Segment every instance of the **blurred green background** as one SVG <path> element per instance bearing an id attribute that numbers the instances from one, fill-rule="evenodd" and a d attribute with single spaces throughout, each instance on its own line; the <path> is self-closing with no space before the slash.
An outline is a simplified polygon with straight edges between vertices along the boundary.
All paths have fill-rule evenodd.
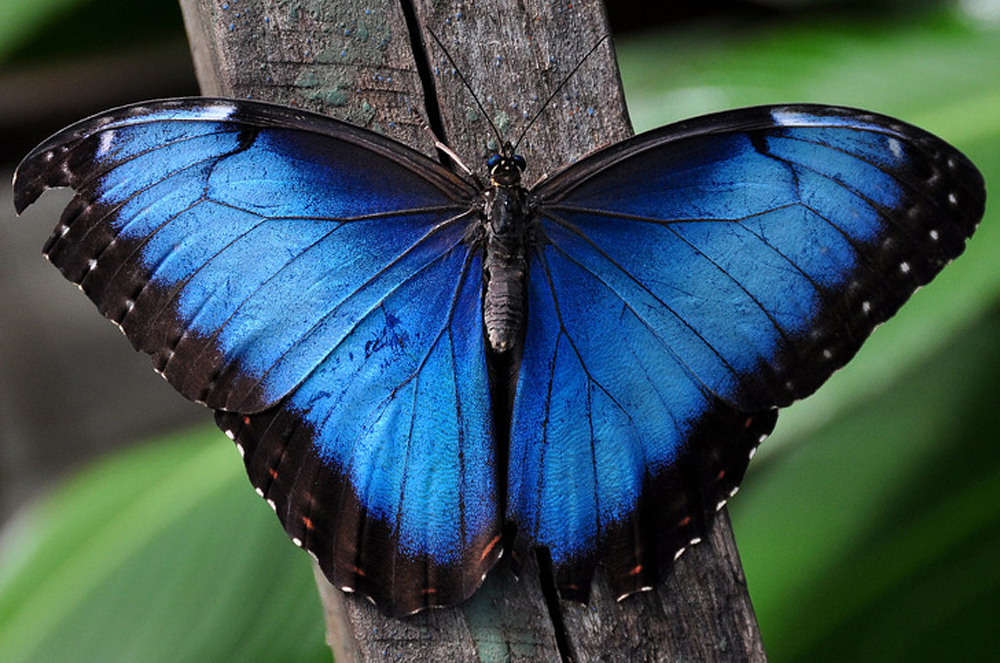
<path id="1" fill-rule="evenodd" d="M 329 660 L 308 558 L 291 546 L 270 510 L 253 494 L 232 445 L 211 426 L 209 414 L 175 396 L 71 287 L 37 255 L 65 198 L 16 220 L 5 190 L 0 215 L 0 511 L 0 661 Z M 782 412 L 775 435 L 763 446 L 730 510 L 768 654 L 773 661 L 997 660 L 1000 655 L 1000 378 L 1000 213 L 991 199 L 983 225 L 963 256 L 876 333 L 854 361 L 813 397 Z M 967 153 L 991 182 L 1000 181 L 1000 0 L 949 2 L 706 2 L 651 11 L 645 3 L 614 3 L 612 17 L 629 107 L 637 131 L 695 114 L 751 104 L 802 101 L 858 106 L 903 118 L 942 136 Z M 0 7 L 0 147 L 8 174 L 22 153 L 62 124 L 120 102 L 196 92 L 175 0 L 5 0 Z M 142 406 L 122 414 L 124 374 L 154 385 Z M 79 340 L 81 328 L 108 341 L 109 354 Z M 69 377 L 73 364 L 87 366 L 86 378 Z"/>

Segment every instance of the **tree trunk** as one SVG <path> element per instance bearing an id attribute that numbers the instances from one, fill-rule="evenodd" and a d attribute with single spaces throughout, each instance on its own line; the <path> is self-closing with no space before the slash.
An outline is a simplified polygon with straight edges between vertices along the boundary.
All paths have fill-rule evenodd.
<path id="1" fill-rule="evenodd" d="M 271 101 L 318 111 L 385 134 L 434 156 L 434 141 L 424 127 L 429 124 L 472 170 L 483 174 L 483 159 L 498 147 L 491 121 L 528 161 L 527 185 L 598 148 L 631 135 L 611 39 L 603 5 L 595 0 L 559 3 L 525 0 L 377 2 L 373 0 L 180 0 L 203 94 Z M 339 662 L 391 658 L 398 661 L 561 660 L 591 661 L 764 660 L 763 650 L 728 520 L 723 511 L 707 538 L 681 558 L 667 579 L 655 591 L 616 602 L 599 571 L 588 607 L 545 598 L 535 560 L 525 560 L 516 579 L 503 561 L 473 598 L 456 609 L 429 611 L 404 620 L 386 617 L 361 598 L 344 595 L 316 574 L 326 610 L 329 641 Z"/>

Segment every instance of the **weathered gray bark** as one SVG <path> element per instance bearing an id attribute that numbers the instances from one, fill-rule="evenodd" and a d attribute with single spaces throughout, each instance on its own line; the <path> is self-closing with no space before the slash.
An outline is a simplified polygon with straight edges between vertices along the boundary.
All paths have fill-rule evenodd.
<path id="1" fill-rule="evenodd" d="M 474 170 L 482 171 L 483 158 L 496 147 L 496 138 L 473 95 L 504 134 L 515 141 L 561 83 L 566 81 L 518 147 L 528 163 L 527 184 L 599 147 L 631 135 L 611 40 L 604 41 L 584 62 L 585 54 L 609 32 L 601 2 L 555 3 L 531 0 L 447 1 L 417 0 L 406 10 L 419 35 L 411 35 L 402 5 L 365 0 L 334 2 L 306 0 L 181 0 L 199 78 L 204 94 L 267 100 L 312 109 L 379 131 L 432 155 L 434 142 L 423 128 L 424 121 L 439 122 L 440 137 Z M 503 561 L 470 601 L 456 609 L 432 611 L 402 620 L 385 617 L 364 600 L 342 594 L 317 576 L 328 619 L 329 638 L 338 661 L 392 659 L 407 661 L 523 660 L 528 661 L 763 660 L 764 654 L 725 512 L 704 542 L 682 557 L 671 576 L 655 591 L 616 603 L 599 573 L 589 607 L 560 601 L 548 607 L 542 593 L 538 570 L 529 559 L 516 580 Z M 451 63 L 427 32 L 431 28 L 454 59 Z M 421 81 L 417 58 L 428 65 L 429 80 Z M 467 79 L 471 92 L 455 70 Z"/>

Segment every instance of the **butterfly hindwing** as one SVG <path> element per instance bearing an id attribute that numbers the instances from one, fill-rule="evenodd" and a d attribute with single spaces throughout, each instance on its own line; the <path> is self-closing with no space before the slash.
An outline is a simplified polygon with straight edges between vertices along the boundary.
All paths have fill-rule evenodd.
<path id="1" fill-rule="evenodd" d="M 869 333 L 961 251 L 984 211 L 982 177 L 960 153 L 931 135 L 888 118 L 844 109 L 803 106 L 748 109 L 710 116 L 643 134 L 584 159 L 535 188 L 541 234 L 530 267 L 525 349 L 513 415 L 508 515 L 533 544 L 548 548 L 565 595 L 587 587 L 594 564 L 603 559 L 613 588 L 625 594 L 647 583 L 654 565 L 665 570 L 687 538 L 701 537 L 701 520 L 739 484 L 750 452 L 774 424 L 774 409 L 809 394 L 853 356 Z"/>
<path id="2" fill-rule="evenodd" d="M 383 305 L 400 316 L 374 339 L 360 331 L 326 361 L 280 405 L 256 415 L 218 412 L 217 423 L 239 443 L 252 483 L 275 510 L 296 544 L 314 553 L 327 577 L 339 587 L 360 591 L 394 614 L 407 614 L 429 606 L 455 604 L 471 594 L 500 555 L 497 481 L 485 392 L 486 375 L 481 326 L 477 324 L 479 308 L 478 260 L 473 260 L 455 293 L 448 291 L 449 284 L 426 278 L 416 282 L 421 292 L 404 290 Z M 427 340 L 412 332 L 423 318 L 442 320 L 441 328 Z"/>
<path id="3" fill-rule="evenodd" d="M 323 117 L 262 104 L 216 100 L 178 100 L 124 108 L 68 128 L 35 150 L 17 169 L 15 204 L 21 211 L 47 187 L 70 186 L 77 192 L 45 250 L 51 261 L 98 305 L 181 393 L 221 411 L 217 420 L 241 445 L 253 483 L 277 510 L 291 536 L 313 553 L 336 584 L 374 595 L 388 611 L 403 613 L 468 597 L 500 552 L 494 541 L 500 526 L 481 313 L 481 258 L 466 241 L 476 189 L 429 159 L 388 139 Z"/>

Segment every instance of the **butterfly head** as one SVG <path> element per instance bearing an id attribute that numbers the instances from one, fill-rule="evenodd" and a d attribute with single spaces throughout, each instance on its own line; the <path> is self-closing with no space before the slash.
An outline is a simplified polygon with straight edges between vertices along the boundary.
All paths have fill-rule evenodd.
<path id="1" fill-rule="evenodd" d="M 515 153 L 511 143 L 507 141 L 501 151 L 490 156 L 487 162 L 491 181 L 494 186 L 515 186 L 520 184 L 521 174 L 527 165 L 523 157 Z"/>

